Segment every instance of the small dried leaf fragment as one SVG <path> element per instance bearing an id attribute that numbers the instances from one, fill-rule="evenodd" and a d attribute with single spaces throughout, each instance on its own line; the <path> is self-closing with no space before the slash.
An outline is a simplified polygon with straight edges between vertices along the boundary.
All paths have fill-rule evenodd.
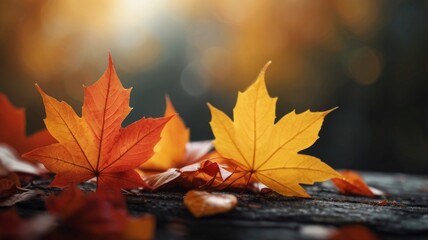
<path id="1" fill-rule="evenodd" d="M 24 109 L 18 108 L 12 105 L 12 104 L 4 94 L 0 93 L 0 108 L 2 112 L 0 116 L 0 144 L 5 143 L 13 148 L 20 154 L 24 153 L 33 149 L 37 147 L 44 146 L 51 144 L 55 142 L 54 138 L 51 136 L 47 130 L 41 130 L 27 137 L 26 130 L 26 120 L 25 113 Z"/>
<path id="2" fill-rule="evenodd" d="M 232 209 L 236 207 L 237 203 L 237 199 L 234 195 L 228 194 L 214 193 L 210 193 L 203 191 L 190 190 L 184 198 L 184 202 L 185 206 L 189 209 L 193 216 L 197 218 L 214 215 L 231 211 Z"/>
<path id="3" fill-rule="evenodd" d="M 299 154 L 299 152 L 311 146 L 318 138 L 318 134 L 326 115 L 335 109 L 322 112 L 313 112 L 307 111 L 297 115 L 294 111 L 283 117 L 275 123 L 276 98 L 271 98 L 267 91 L 264 77 L 268 63 L 262 70 L 257 80 L 243 93 L 239 92 L 237 102 L 233 112 L 233 121 L 221 111 L 209 104 L 212 117 L 210 124 L 215 137 L 214 145 L 216 149 L 223 157 L 234 160 L 245 172 L 243 177 L 250 180 L 254 177 L 259 181 L 278 193 L 287 196 L 310 197 L 300 185 L 323 181 L 340 176 L 337 172 L 317 158 L 309 155 Z"/>
<path id="4" fill-rule="evenodd" d="M 388 200 L 386 199 L 383 200 L 378 202 L 377 201 L 376 205 L 381 206 L 386 206 L 388 204 Z"/>
<path id="5" fill-rule="evenodd" d="M 338 172 L 344 177 L 342 178 L 335 178 L 331 180 L 338 189 L 340 193 L 345 194 L 354 195 L 358 195 L 370 197 L 375 197 L 375 194 L 371 191 L 369 187 L 358 173 L 354 171 L 350 170 L 343 170 Z"/>
<path id="6" fill-rule="evenodd" d="M 36 149 L 23 155 L 27 159 L 43 163 L 47 169 L 57 174 L 50 186 L 64 187 L 86 181 L 93 178 L 97 178 L 97 188 L 132 188 L 146 186 L 138 173 L 134 170 L 154 155 L 153 149 L 159 140 L 162 129 L 171 117 L 154 119 L 141 119 L 124 128 L 120 126 L 131 110 L 129 106 L 130 90 L 123 87 L 116 73 L 111 56 L 109 54 L 109 62 L 106 70 L 99 80 L 92 85 L 84 88 L 84 101 L 82 111 L 82 117 L 79 117 L 68 103 L 59 101 L 49 96 L 37 87 L 43 99 L 47 115 L 45 121 L 46 127 L 58 143 Z"/>

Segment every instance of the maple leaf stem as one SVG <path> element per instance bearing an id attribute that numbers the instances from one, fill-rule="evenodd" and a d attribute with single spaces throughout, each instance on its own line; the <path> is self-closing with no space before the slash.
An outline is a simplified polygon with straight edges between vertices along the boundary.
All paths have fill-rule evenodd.
<path id="1" fill-rule="evenodd" d="M 213 184 L 216 178 L 218 173 L 216 172 L 214 176 L 213 175 L 212 179 L 209 180 L 205 185 L 206 188 L 210 188 Z"/>
<path id="2" fill-rule="evenodd" d="M 241 192 L 241 195 L 244 191 L 245 193 L 245 190 L 247 190 L 252 176 L 254 172 L 250 172 L 250 175 L 247 181 L 245 186 Z"/>

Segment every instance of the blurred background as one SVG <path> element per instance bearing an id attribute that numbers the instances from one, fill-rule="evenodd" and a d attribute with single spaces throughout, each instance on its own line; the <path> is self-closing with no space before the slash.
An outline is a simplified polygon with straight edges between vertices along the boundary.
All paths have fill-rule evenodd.
<path id="1" fill-rule="evenodd" d="M 210 115 L 205 102 L 209 102 L 231 115 L 238 91 L 242 91 L 253 82 L 264 64 L 272 59 L 267 75 L 267 85 L 272 96 L 278 96 L 277 117 L 295 109 L 299 112 L 309 109 L 318 111 L 340 106 L 327 117 L 318 142 L 306 152 L 321 158 L 335 168 L 422 173 L 428 173 L 428 1 L 368 0 L 217 0 L 213 1 L 181 0 L 169 1 L 165 0 L 73 1 L 26 0 L 22 1 L 0 1 L 0 91 L 6 94 L 14 104 L 27 109 L 28 133 L 43 128 L 44 111 L 41 99 L 34 87 L 37 82 L 47 93 L 72 105 L 80 115 L 83 98 L 82 84 L 89 85 L 95 82 L 105 70 L 110 49 L 119 75 L 125 87 L 133 87 L 131 105 L 134 109 L 124 125 L 144 116 L 151 117 L 162 116 L 164 109 L 164 95 L 168 94 L 191 131 L 192 141 L 213 138 L 209 125 Z"/>

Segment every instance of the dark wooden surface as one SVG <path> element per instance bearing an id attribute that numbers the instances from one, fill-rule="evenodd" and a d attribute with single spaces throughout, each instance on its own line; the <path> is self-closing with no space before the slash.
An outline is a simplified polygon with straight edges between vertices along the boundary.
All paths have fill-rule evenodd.
<path id="1" fill-rule="evenodd" d="M 302 234 L 302 230 L 309 226 L 319 226 L 331 229 L 350 224 L 360 223 L 375 231 L 383 239 L 428 239 L 428 177 L 399 174 L 363 173 L 363 177 L 370 186 L 385 191 L 387 195 L 374 198 L 341 195 L 329 182 L 307 187 L 308 192 L 312 195 L 312 199 L 306 199 L 282 197 L 274 193 L 263 194 L 247 193 L 241 194 L 235 193 L 239 202 L 237 208 L 228 213 L 201 219 L 194 219 L 184 206 L 182 202 L 185 191 L 166 191 L 140 194 L 137 196 L 127 195 L 129 212 L 134 215 L 140 215 L 144 213 L 153 213 L 157 219 L 157 228 L 156 239 L 311 239 L 317 236 Z M 18 203 L 17 208 L 20 214 L 24 216 L 31 216 L 44 210 L 44 204 L 43 199 L 37 198 L 26 202 Z M 52 194 L 56 191 L 45 187 L 44 183 L 33 185 L 33 188 L 44 190 L 48 194 Z M 389 202 L 384 206 L 376 205 L 385 198 Z"/>

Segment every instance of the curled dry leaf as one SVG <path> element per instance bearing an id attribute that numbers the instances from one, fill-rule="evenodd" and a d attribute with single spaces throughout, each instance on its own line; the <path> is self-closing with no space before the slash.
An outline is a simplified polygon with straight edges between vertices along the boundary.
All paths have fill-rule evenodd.
<path id="1" fill-rule="evenodd" d="M 166 108 L 164 116 L 175 116 L 166 125 L 161 134 L 161 139 L 155 148 L 155 155 L 138 169 L 140 173 L 151 188 L 154 189 L 167 185 L 177 184 L 187 188 L 210 187 L 218 185 L 224 181 L 231 173 L 227 171 L 228 167 L 225 164 L 219 165 L 216 160 L 223 159 L 221 156 L 214 152 L 209 153 L 213 146 L 211 141 L 189 142 L 189 129 L 185 126 L 184 122 L 179 116 L 169 98 L 166 96 Z"/>
<path id="2" fill-rule="evenodd" d="M 231 211 L 232 209 L 236 207 L 237 203 L 237 199 L 234 195 L 228 194 L 213 193 L 209 193 L 204 191 L 199 191 L 191 190 L 186 194 L 184 198 L 184 202 L 185 206 L 189 209 L 193 216 L 197 218 L 214 215 Z"/>
<path id="3" fill-rule="evenodd" d="M 6 145 L 4 145 L 0 144 L 0 162 L 8 172 L 12 172 L 29 174 L 38 176 L 42 174 L 47 173 L 47 170 L 40 163 L 34 164 L 29 163 L 22 160 L 16 154 L 12 148 Z"/>
<path id="4" fill-rule="evenodd" d="M 232 174 L 227 165 L 217 163 L 210 160 L 205 160 L 186 166 L 180 169 L 172 168 L 160 173 L 147 176 L 144 178 L 145 182 L 149 185 L 151 189 L 157 189 L 164 186 L 174 184 L 179 185 L 185 188 L 207 188 L 216 189 L 228 179 Z"/>
<path id="5" fill-rule="evenodd" d="M 0 200 L 0 207 L 9 207 L 15 205 L 16 203 L 26 201 L 35 197 L 43 194 L 43 192 L 36 190 L 25 190 L 23 191 L 18 191 L 16 192 L 12 195 L 4 199 Z"/>
<path id="6" fill-rule="evenodd" d="M 26 135 L 26 120 L 25 113 L 24 109 L 18 108 L 12 105 L 12 104 L 4 94 L 0 93 L 0 108 L 2 112 L 0 116 L 0 144 L 6 144 L 10 146 L 14 149 L 20 154 L 22 154 L 33 149 L 37 147 L 45 146 L 51 144 L 55 142 L 54 138 L 51 136 L 47 130 L 42 130 L 35 133 L 29 136 Z"/>
<path id="7" fill-rule="evenodd" d="M 222 165 L 217 162 L 214 162 L 210 160 L 206 160 L 201 162 L 189 165 L 180 169 L 182 173 L 182 178 L 193 187 L 198 187 L 215 188 L 222 183 L 228 178 L 232 175 L 232 172 L 228 171 L 226 165 Z"/>
<path id="8" fill-rule="evenodd" d="M 331 180 L 338 189 L 340 193 L 345 194 L 354 195 L 358 195 L 370 197 L 375 197 L 375 194 L 371 191 L 369 187 L 358 173 L 354 171 L 350 170 L 343 170 L 338 172 L 342 174 L 343 178 L 335 178 Z"/>
<path id="9" fill-rule="evenodd" d="M 172 182 L 180 177 L 182 173 L 179 169 L 173 168 L 172 168 L 163 172 L 145 177 L 144 176 L 144 180 L 150 187 L 150 188 L 154 190 Z"/>
<path id="10" fill-rule="evenodd" d="M 139 174 L 133 170 L 152 157 L 154 147 L 160 139 L 161 131 L 171 117 L 154 119 L 141 119 L 123 129 L 121 125 L 131 110 L 129 106 L 130 90 L 123 87 L 116 73 L 111 56 L 109 54 L 109 61 L 107 69 L 101 78 L 91 86 L 84 88 L 84 101 L 82 111 L 82 117 L 79 117 L 68 103 L 59 101 L 49 96 L 36 86 L 43 98 L 47 116 L 45 120 L 46 127 L 58 143 L 36 149 L 23 155 L 24 158 L 43 163 L 47 169 L 57 174 L 50 186 L 64 187 L 86 181 L 95 177 L 97 181 L 97 188 L 132 188 L 146 186 Z"/>
<path id="11" fill-rule="evenodd" d="M 242 168 L 245 173 L 241 178 L 247 178 L 249 182 L 253 177 L 273 190 L 286 196 L 310 197 L 300 184 L 310 184 L 341 176 L 337 172 L 317 158 L 309 155 L 299 154 L 299 152 L 311 146 L 318 138 L 318 134 L 326 115 L 335 109 L 322 112 L 313 112 L 307 111 L 297 115 L 294 111 L 285 116 L 275 123 L 276 98 L 271 98 L 267 91 L 264 78 L 266 68 L 270 64 L 266 64 L 255 83 L 250 86 L 245 92 L 239 94 L 233 114 L 233 122 L 226 114 L 209 104 L 212 117 L 210 124 L 215 137 L 214 146 L 219 153 L 226 158 L 231 159 Z"/>
<path id="12" fill-rule="evenodd" d="M 9 171 L 10 167 L 4 167 L 1 161 L 0 164 L 0 207 L 9 207 L 15 205 L 16 203 L 28 200 L 38 195 L 44 194 L 40 191 L 36 190 L 29 190 L 21 188 L 21 180 L 18 174 Z M 23 163 L 24 167 L 28 165 L 29 168 L 33 168 L 33 166 L 27 163 Z"/>

